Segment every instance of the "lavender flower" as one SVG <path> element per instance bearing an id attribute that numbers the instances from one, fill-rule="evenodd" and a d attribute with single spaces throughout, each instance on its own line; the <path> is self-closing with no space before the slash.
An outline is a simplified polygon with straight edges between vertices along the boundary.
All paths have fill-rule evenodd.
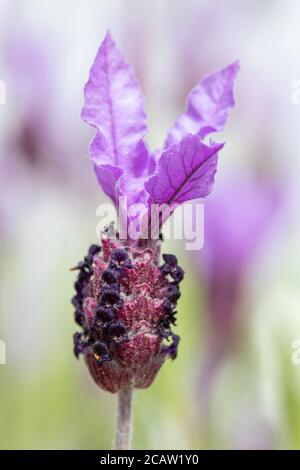
<path id="1" fill-rule="evenodd" d="M 168 214 L 178 205 L 195 198 L 206 197 L 211 191 L 216 170 L 218 153 L 224 146 L 211 141 L 207 144 L 204 140 L 209 133 L 223 130 L 229 110 L 234 104 L 232 87 L 239 68 L 237 62 L 206 78 L 193 89 L 189 96 L 186 112 L 179 117 L 169 132 L 163 149 L 151 153 L 144 139 L 147 129 L 142 95 L 132 69 L 124 60 L 108 32 L 98 51 L 84 90 L 84 104 L 81 115 L 84 120 L 97 130 L 90 146 L 90 153 L 96 175 L 101 187 L 118 208 L 121 195 L 126 197 L 129 209 L 138 203 L 140 209 L 126 213 L 128 220 L 149 218 L 152 204 L 165 204 L 171 209 Z M 128 231 L 125 241 L 110 230 L 102 235 L 102 247 L 93 244 L 84 259 L 75 269 L 79 270 L 78 279 L 75 284 L 76 294 L 73 300 L 76 321 L 83 331 L 74 335 L 74 351 L 76 356 L 83 355 L 93 378 L 100 387 L 111 392 L 120 392 L 120 397 L 128 401 L 128 391 L 131 387 L 144 388 L 150 386 L 166 357 L 176 358 L 179 337 L 173 333 L 172 327 L 175 323 L 175 308 L 180 295 L 179 285 L 185 273 L 178 265 L 175 255 L 163 255 L 164 263 L 159 268 L 160 235 L 156 240 L 133 238 Z M 159 236 L 162 223 L 166 218 L 165 213 L 159 223 Z"/>
<path id="2" fill-rule="evenodd" d="M 6 66 L 8 70 L 10 82 L 18 104 L 19 114 L 19 120 L 18 125 L 13 128 L 9 137 L 8 150 L 12 151 L 24 158 L 32 165 L 39 164 L 42 158 L 41 149 L 48 145 L 51 137 L 51 104 L 53 101 L 53 83 L 52 68 L 54 67 L 51 46 L 39 41 L 31 33 L 27 32 L 22 34 L 17 28 L 18 33 L 13 30 L 9 36 L 5 49 Z M 47 107 L 47 113 L 45 113 L 45 107 Z"/>

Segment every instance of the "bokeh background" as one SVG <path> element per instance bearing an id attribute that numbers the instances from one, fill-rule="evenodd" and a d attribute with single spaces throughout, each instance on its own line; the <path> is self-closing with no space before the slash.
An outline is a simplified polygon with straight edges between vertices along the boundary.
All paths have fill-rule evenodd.
<path id="1" fill-rule="evenodd" d="M 6 345 L 6 365 L 0 365 L 0 449 L 110 449 L 113 439 L 116 397 L 96 388 L 82 362 L 77 363 L 72 353 L 72 335 L 76 328 L 71 304 L 74 276 L 69 270 L 83 255 L 90 244 L 96 241 L 97 207 L 105 199 L 96 181 L 87 154 L 92 131 L 79 119 L 83 86 L 96 51 L 107 29 L 111 30 L 125 56 L 134 67 L 146 97 L 146 110 L 149 116 L 149 142 L 154 148 L 163 142 L 166 131 L 183 107 L 187 93 L 203 75 L 239 59 L 241 71 L 236 84 L 236 107 L 231 113 L 226 130 L 218 139 L 228 141 L 221 156 L 213 194 L 205 202 L 205 247 L 198 253 L 185 251 L 183 242 L 167 241 L 163 251 L 176 253 L 186 272 L 179 307 L 177 332 L 182 337 L 177 361 L 166 363 L 152 387 L 135 394 L 134 432 L 133 447 L 146 449 L 275 448 L 300 449 L 300 368 L 295 341 L 300 339 L 300 226 L 299 221 L 300 199 L 300 109 L 298 92 L 300 75 L 300 4 L 294 1 L 222 0 L 57 0 L 40 2 L 36 0 L 0 0 L 0 79 L 6 85 L 6 103 L 0 105 L 0 338 Z"/>

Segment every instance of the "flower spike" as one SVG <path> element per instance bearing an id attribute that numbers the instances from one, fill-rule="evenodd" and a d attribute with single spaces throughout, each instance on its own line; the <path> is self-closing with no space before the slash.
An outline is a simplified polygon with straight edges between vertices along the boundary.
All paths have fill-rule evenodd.
<path id="1" fill-rule="evenodd" d="M 78 272 L 78 278 L 75 284 L 76 295 L 71 299 L 75 309 L 75 319 L 82 331 L 74 334 L 74 352 L 76 357 L 83 355 L 94 381 L 102 388 L 111 392 L 124 392 L 131 387 L 144 388 L 150 385 L 167 357 L 176 358 L 180 338 L 171 330 L 176 323 L 176 309 L 180 294 L 179 285 L 184 277 L 184 270 L 178 265 L 176 255 L 163 254 L 163 264 L 159 266 L 160 247 L 163 241 L 161 230 L 163 223 L 178 205 L 187 201 L 208 196 L 212 189 L 217 168 L 218 155 L 224 144 L 205 140 L 208 134 L 222 131 L 227 120 L 229 111 L 234 106 L 233 87 L 239 68 L 237 62 L 204 78 L 192 91 L 188 98 L 186 111 L 177 119 L 168 134 L 163 148 L 154 152 L 150 151 L 144 139 L 147 132 L 146 117 L 143 96 L 131 66 L 126 62 L 109 31 L 99 48 L 84 89 L 84 101 L 81 118 L 95 129 L 95 135 L 90 146 L 90 154 L 98 180 L 103 190 L 112 200 L 117 208 L 121 207 L 120 196 L 126 196 L 128 204 L 127 219 L 141 225 L 148 216 L 147 227 L 151 226 L 152 205 L 166 206 L 169 210 L 162 213 L 159 223 L 157 239 L 141 237 L 135 238 L 128 229 L 124 240 L 111 225 L 102 235 L 101 246 L 91 245 L 86 256 L 75 268 Z M 131 210 L 134 205 L 139 205 L 138 209 Z"/>

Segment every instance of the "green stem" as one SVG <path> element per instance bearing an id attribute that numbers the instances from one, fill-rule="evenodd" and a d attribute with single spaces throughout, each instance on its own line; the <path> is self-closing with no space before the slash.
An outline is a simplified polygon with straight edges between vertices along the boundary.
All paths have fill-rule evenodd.
<path id="1" fill-rule="evenodd" d="M 114 448 L 117 450 L 127 450 L 131 449 L 131 443 L 132 421 L 132 399 L 133 391 L 132 387 L 127 387 L 119 392 L 118 395 L 117 423 L 115 440 L 115 444 Z"/>

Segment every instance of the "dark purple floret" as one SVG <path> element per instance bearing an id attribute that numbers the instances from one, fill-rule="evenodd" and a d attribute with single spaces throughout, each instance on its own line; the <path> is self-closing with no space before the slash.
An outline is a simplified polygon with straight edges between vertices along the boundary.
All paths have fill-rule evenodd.
<path id="1" fill-rule="evenodd" d="M 122 302 L 120 298 L 120 295 L 118 290 L 114 289 L 108 289 L 104 291 L 101 298 L 100 305 L 107 307 L 111 306 L 116 305 L 119 307 L 121 306 Z"/>
<path id="2" fill-rule="evenodd" d="M 81 307 L 81 302 L 78 297 L 78 295 L 74 295 L 76 296 L 73 296 L 72 301 L 73 306 L 77 309 L 80 309 Z"/>
<path id="3" fill-rule="evenodd" d="M 167 291 L 167 296 L 171 303 L 176 304 L 177 300 L 180 298 L 181 294 L 178 286 L 176 285 L 169 285 Z"/>
<path id="4" fill-rule="evenodd" d="M 161 272 L 165 275 L 167 275 L 171 273 L 171 269 L 170 265 L 165 263 L 166 264 L 163 264 L 160 268 Z"/>
<path id="5" fill-rule="evenodd" d="M 172 337 L 172 341 L 171 345 L 166 348 L 165 352 L 174 360 L 177 356 L 178 345 L 180 340 L 180 337 L 177 335 L 173 334 Z"/>
<path id="6" fill-rule="evenodd" d="M 101 247 L 95 244 L 92 244 L 89 249 L 88 252 L 89 255 L 93 256 L 97 254 L 101 251 Z"/>
<path id="7" fill-rule="evenodd" d="M 158 325 L 157 329 L 157 333 L 161 336 L 166 339 L 168 339 L 171 334 L 171 329 L 170 331 L 169 325 L 167 321 L 168 320 L 164 320 Z"/>
<path id="8" fill-rule="evenodd" d="M 85 317 L 83 312 L 79 310 L 76 310 L 74 313 L 75 322 L 80 326 L 83 327 L 85 324 Z"/>
<path id="9" fill-rule="evenodd" d="M 115 321 L 110 324 L 109 325 L 107 329 L 107 336 L 111 338 L 117 337 L 118 339 L 126 334 L 126 329 L 124 324 L 120 321 Z"/>
<path id="10" fill-rule="evenodd" d="M 104 288 L 109 286 L 113 287 L 111 286 L 117 287 L 118 283 L 118 280 L 116 274 L 114 270 L 108 268 L 102 273 L 101 282 L 101 286 Z"/>
<path id="11" fill-rule="evenodd" d="M 167 322 L 168 320 L 169 324 L 172 324 L 176 326 L 176 320 L 177 320 L 175 316 L 177 312 L 178 311 L 173 311 L 172 314 L 167 317 Z"/>
<path id="12" fill-rule="evenodd" d="M 81 280 L 77 280 L 74 284 L 74 285 L 76 292 L 80 292 L 80 291 L 82 287 L 82 282 Z"/>
<path id="13" fill-rule="evenodd" d="M 90 272 L 84 271 L 86 270 L 81 270 L 78 275 L 78 282 L 82 284 L 85 283 L 86 283 L 90 276 Z"/>
<path id="14" fill-rule="evenodd" d="M 174 306 L 172 302 L 168 299 L 166 299 L 163 303 L 163 307 L 165 312 L 167 315 L 171 315 L 173 311 Z"/>
<path id="15" fill-rule="evenodd" d="M 89 254 L 84 257 L 84 262 L 87 264 L 85 265 L 91 266 L 93 262 L 93 256 Z"/>
<path id="16" fill-rule="evenodd" d="M 124 264 L 125 261 L 129 259 L 129 258 L 128 254 L 126 250 L 122 248 L 115 248 L 111 253 L 111 261 L 116 263 L 120 265 L 123 264 Z"/>
<path id="17" fill-rule="evenodd" d="M 80 354 L 83 353 L 86 347 L 82 339 L 82 334 L 78 332 L 77 332 L 73 335 L 74 347 L 74 353 L 77 359 L 78 359 Z"/>
<path id="18" fill-rule="evenodd" d="M 170 265 L 171 266 L 176 266 L 178 261 L 177 260 L 176 256 L 172 254 L 163 254 L 162 257 L 166 264 Z"/>
<path id="19" fill-rule="evenodd" d="M 179 283 L 183 280 L 184 276 L 184 270 L 180 267 L 177 264 L 177 259 L 175 255 L 167 254 L 163 254 L 163 258 L 165 262 L 161 267 L 160 269 L 162 273 L 166 276 L 169 275 L 173 278 L 174 282 L 178 284 Z"/>
<path id="20" fill-rule="evenodd" d="M 85 256 L 83 261 L 80 261 L 73 269 L 72 267 L 72 271 L 76 270 L 80 270 L 79 278 L 83 279 L 84 276 L 92 273 L 92 262 L 93 260 L 91 256 L 89 255 L 87 256 Z"/>
<path id="21" fill-rule="evenodd" d="M 97 330 L 94 325 L 93 326 L 85 331 L 86 335 L 86 344 L 90 346 L 91 346 L 99 339 L 99 335 Z"/>
<path id="22" fill-rule="evenodd" d="M 87 273 L 84 271 L 80 271 L 77 280 L 74 285 L 76 291 L 79 296 L 81 296 L 83 293 L 83 289 L 87 283 L 89 279 L 91 273 Z"/>
<path id="23" fill-rule="evenodd" d="M 113 306 L 105 307 L 100 305 L 97 309 L 95 313 L 96 317 L 96 319 L 104 322 L 108 322 L 114 319 L 116 311 L 114 307 Z"/>
<path id="24" fill-rule="evenodd" d="M 74 315 L 76 323 L 80 326 L 85 329 L 86 327 L 86 322 L 84 313 L 83 308 L 83 302 L 85 295 L 85 291 L 93 271 L 92 267 L 93 257 L 89 254 L 84 257 L 84 261 L 79 262 L 75 269 L 79 269 L 79 273 L 76 281 L 74 285 L 75 286 L 76 294 L 72 299 L 72 304 L 74 305 L 75 309 Z M 77 332 L 74 336 L 74 352 L 77 358 L 84 349 L 86 345 L 83 339 L 83 335 Z"/>
<path id="25" fill-rule="evenodd" d="M 93 350 L 94 356 L 98 364 L 98 365 L 102 365 L 103 362 L 111 360 L 110 359 L 110 357 L 108 349 L 106 345 L 101 341 L 97 341 L 93 346 Z"/>
<path id="26" fill-rule="evenodd" d="M 178 266 L 170 273 L 172 277 L 176 283 L 180 283 L 183 280 L 184 276 L 184 270 Z"/>
<path id="27" fill-rule="evenodd" d="M 110 264 L 110 268 L 126 268 L 131 269 L 132 267 L 132 263 L 130 259 L 126 250 L 121 248 L 117 248 L 112 251 L 111 256 Z"/>

